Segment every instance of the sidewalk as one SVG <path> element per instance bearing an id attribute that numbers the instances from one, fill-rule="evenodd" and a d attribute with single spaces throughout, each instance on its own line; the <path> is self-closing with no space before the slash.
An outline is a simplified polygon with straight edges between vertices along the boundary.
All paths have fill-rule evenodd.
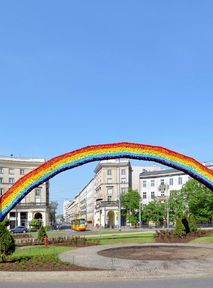
<path id="1" fill-rule="evenodd" d="M 204 260 L 165 261 L 147 261 L 129 260 L 105 257 L 97 255 L 97 252 L 101 250 L 118 247 L 139 246 L 165 245 L 166 244 L 143 244 L 109 245 L 91 246 L 77 249 L 60 254 L 60 258 L 64 261 L 68 261 L 77 265 L 88 267 L 94 267 L 100 269 L 106 269 L 102 271 L 90 271 L 42 272 L 8 272 L 0 271 L 0 283 L 9 282 L 28 282 L 43 283 L 50 282 L 54 283 L 69 282 L 101 282 L 134 280 L 155 279 L 166 279 L 189 278 L 212 277 L 213 273 L 213 258 L 209 258 Z M 205 248 L 213 248 L 213 244 L 205 244 L 200 245 L 196 244 L 167 244 L 173 246 L 187 246 Z"/>
<path id="2" fill-rule="evenodd" d="M 63 253 L 59 255 L 60 259 L 67 262 L 73 263 L 80 266 L 87 267 L 91 267 L 105 270 L 118 271 L 123 271 L 123 273 L 134 273 L 140 272 L 144 277 L 151 276 L 174 276 L 181 275 L 192 276 L 198 273 L 203 275 L 212 274 L 213 272 L 213 257 L 204 259 L 206 260 L 176 260 L 170 261 L 148 260 L 144 261 L 138 260 L 131 260 L 115 258 L 105 257 L 97 254 L 99 251 L 112 248 L 124 247 L 139 246 L 147 247 L 154 246 L 164 246 L 165 244 L 154 243 L 152 244 L 137 244 L 115 245 L 105 245 L 85 247 Z M 184 246 L 192 247 L 209 248 L 213 249 L 213 245 L 183 244 L 168 244 L 165 246 Z"/>

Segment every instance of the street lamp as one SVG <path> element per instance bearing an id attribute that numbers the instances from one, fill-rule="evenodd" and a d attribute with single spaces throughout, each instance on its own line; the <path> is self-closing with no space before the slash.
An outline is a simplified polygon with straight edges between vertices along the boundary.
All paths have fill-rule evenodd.
<path id="1" fill-rule="evenodd" d="M 118 229 L 120 232 L 121 228 L 121 208 L 120 193 L 120 158 L 118 159 L 119 161 L 119 170 L 118 185 Z"/>

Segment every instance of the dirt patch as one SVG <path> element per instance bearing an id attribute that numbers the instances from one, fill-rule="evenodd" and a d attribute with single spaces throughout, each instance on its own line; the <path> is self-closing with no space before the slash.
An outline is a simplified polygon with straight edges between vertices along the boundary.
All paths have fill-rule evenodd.
<path id="1" fill-rule="evenodd" d="M 195 259 L 198 260 L 205 259 L 209 257 L 213 257 L 213 249 L 207 248 L 190 247 L 184 246 L 180 247 L 176 246 L 146 246 L 142 247 L 134 246 L 129 247 L 125 247 L 109 249 L 103 250 L 98 252 L 99 255 L 107 257 L 124 259 L 135 260 L 161 260 L 165 261 L 176 260 L 191 260 Z"/>

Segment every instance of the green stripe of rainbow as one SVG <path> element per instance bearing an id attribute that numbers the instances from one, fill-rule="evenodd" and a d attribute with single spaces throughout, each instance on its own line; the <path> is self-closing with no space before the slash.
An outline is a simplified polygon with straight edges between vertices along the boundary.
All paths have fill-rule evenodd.
<path id="1" fill-rule="evenodd" d="M 121 143 L 106 144 L 89 146 L 67 153 L 51 159 L 22 177 L 12 186 L 8 190 L 0 199 L 0 220 L 2 220 L 11 209 L 27 194 L 33 189 L 39 185 L 63 171 L 91 162 L 105 159 L 126 158 L 143 160 L 154 161 L 180 170 L 188 174 L 208 187 L 213 191 L 213 171 L 204 166 L 192 158 L 167 149 L 163 147 L 131 143 L 123 142 Z"/>

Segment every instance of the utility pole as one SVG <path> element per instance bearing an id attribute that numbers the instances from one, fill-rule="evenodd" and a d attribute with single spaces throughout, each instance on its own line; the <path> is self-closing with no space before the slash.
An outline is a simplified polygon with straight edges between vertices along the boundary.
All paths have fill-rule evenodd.
<path id="1" fill-rule="evenodd" d="M 120 158 L 118 159 L 119 161 L 119 173 L 118 182 L 119 180 L 118 187 L 118 228 L 120 232 L 121 228 L 121 208 L 120 193 Z"/>
<path id="2" fill-rule="evenodd" d="M 141 202 L 139 198 L 139 228 L 141 228 Z"/>

